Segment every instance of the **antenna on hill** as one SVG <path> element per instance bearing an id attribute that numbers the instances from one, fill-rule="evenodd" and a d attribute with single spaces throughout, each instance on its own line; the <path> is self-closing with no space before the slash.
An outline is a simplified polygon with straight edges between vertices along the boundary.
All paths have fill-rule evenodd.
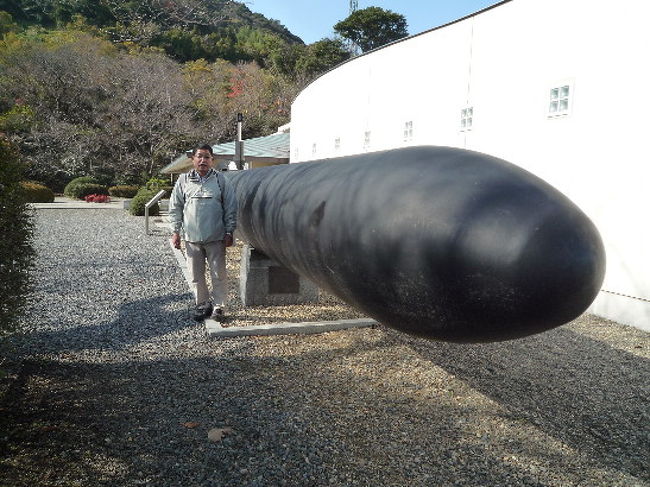
<path id="1" fill-rule="evenodd" d="M 359 47 L 354 41 L 350 40 L 348 43 L 348 49 L 353 57 L 354 56 L 358 55 L 361 51 Z M 358 0 L 349 0 L 349 15 L 352 15 L 358 8 Z"/>

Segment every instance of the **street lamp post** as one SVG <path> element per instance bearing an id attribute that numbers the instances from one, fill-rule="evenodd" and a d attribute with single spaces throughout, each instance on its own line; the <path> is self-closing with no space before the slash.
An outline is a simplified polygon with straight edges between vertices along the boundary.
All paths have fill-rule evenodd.
<path id="1" fill-rule="evenodd" d="M 243 170 L 245 158 L 244 157 L 244 144 L 242 140 L 242 130 L 243 114 L 238 112 L 237 117 L 237 137 L 235 143 L 235 163 L 238 170 Z"/>

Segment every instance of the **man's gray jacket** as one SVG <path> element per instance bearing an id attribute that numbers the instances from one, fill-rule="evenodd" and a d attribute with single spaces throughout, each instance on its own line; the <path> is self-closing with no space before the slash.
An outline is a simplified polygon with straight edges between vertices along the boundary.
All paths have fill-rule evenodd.
<path id="1" fill-rule="evenodd" d="M 194 170 L 180 176 L 175 185 L 170 198 L 169 209 L 169 219 L 174 232 L 182 233 L 183 239 L 188 242 L 201 243 L 223 240 L 226 233 L 233 233 L 236 227 L 237 215 L 237 202 L 234 189 L 225 176 L 221 173 L 211 169 L 204 179 L 200 178 L 199 174 Z"/>

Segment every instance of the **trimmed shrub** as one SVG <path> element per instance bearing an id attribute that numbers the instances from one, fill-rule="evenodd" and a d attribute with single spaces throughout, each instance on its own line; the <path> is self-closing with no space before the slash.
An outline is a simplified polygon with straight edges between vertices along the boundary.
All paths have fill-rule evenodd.
<path id="1" fill-rule="evenodd" d="M 131 185 L 119 185 L 117 186 L 113 186 L 108 188 L 109 195 L 113 197 L 132 198 L 138 193 L 139 187 Z"/>
<path id="2" fill-rule="evenodd" d="M 23 166 L 20 161 L 18 149 L 8 140 L 0 136 L 0 227 L 3 233 L 0 239 L 0 304 L 0 334 L 17 328 L 20 316 L 22 315 L 31 286 L 30 269 L 32 265 L 34 254 L 32 245 L 33 225 L 25 201 L 24 191 L 21 184 Z"/>
<path id="3" fill-rule="evenodd" d="M 72 192 L 75 196 L 76 199 L 85 199 L 86 196 L 93 194 L 97 194 L 108 195 L 108 188 L 103 185 L 92 183 L 83 183 L 75 186 Z"/>
<path id="4" fill-rule="evenodd" d="M 78 177 L 72 180 L 68 183 L 64 189 L 64 195 L 70 198 L 77 199 L 82 199 L 83 197 L 77 196 L 76 191 L 76 187 L 82 184 L 89 184 L 87 183 L 97 184 L 98 183 L 96 179 L 92 177 L 88 176 L 81 176 L 83 177 Z"/>
<path id="5" fill-rule="evenodd" d="M 152 190 L 142 187 L 131 201 L 129 211 L 132 215 L 139 216 L 144 216 L 146 204 L 158 193 L 159 189 Z M 159 205 L 158 203 L 149 208 L 149 215 L 154 216 L 159 214 Z"/>
<path id="6" fill-rule="evenodd" d="M 166 190 L 166 196 L 170 195 L 173 188 L 168 180 L 159 178 L 150 178 L 146 184 L 146 189 L 155 191 L 156 193 L 162 190 Z"/>
<path id="7" fill-rule="evenodd" d="M 28 203 L 49 203 L 54 202 L 54 192 L 44 185 L 37 182 L 29 181 L 23 181 L 19 184 L 22 186 L 25 197 L 25 201 Z"/>

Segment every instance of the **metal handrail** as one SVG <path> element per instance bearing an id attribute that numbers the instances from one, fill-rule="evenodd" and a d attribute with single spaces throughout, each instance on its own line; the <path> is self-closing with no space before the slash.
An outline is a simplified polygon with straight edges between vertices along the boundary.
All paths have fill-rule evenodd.
<path id="1" fill-rule="evenodd" d="M 159 200 L 166 194 L 166 190 L 160 190 L 150 201 L 146 203 L 145 208 L 145 229 L 146 235 L 149 235 L 149 208 L 158 203 Z"/>

